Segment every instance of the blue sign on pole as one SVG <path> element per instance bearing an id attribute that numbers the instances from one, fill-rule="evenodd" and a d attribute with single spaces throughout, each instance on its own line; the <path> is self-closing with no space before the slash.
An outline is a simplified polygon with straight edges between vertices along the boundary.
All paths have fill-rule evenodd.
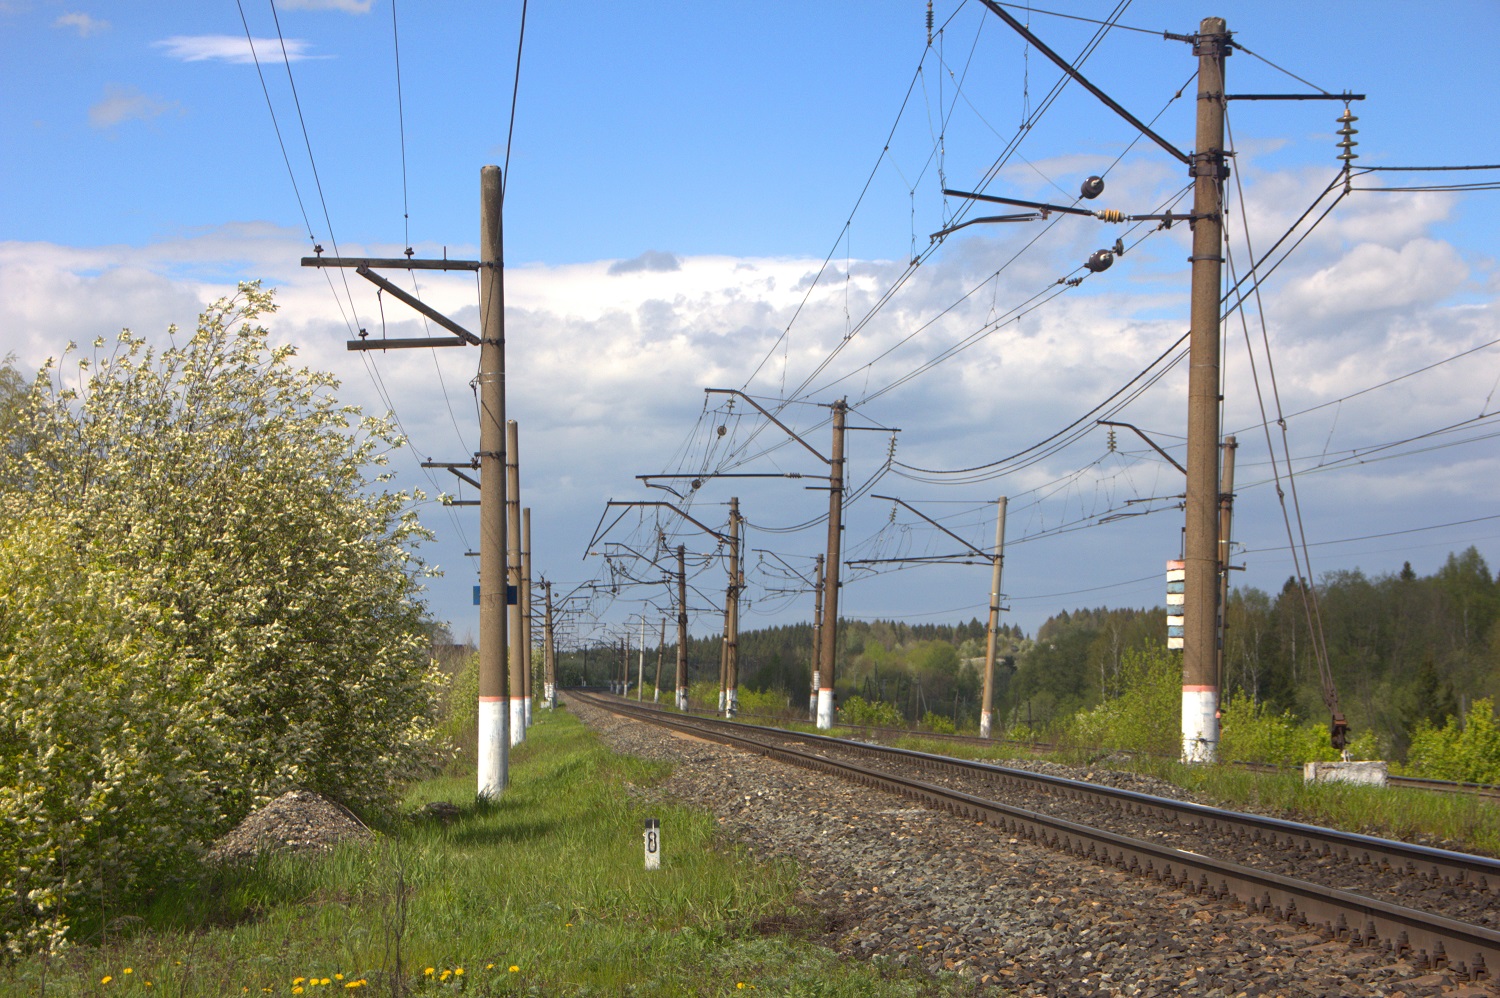
<path id="1" fill-rule="evenodd" d="M 519 604 L 518 587 L 513 585 L 507 585 L 506 589 L 507 605 L 513 606 Z M 478 584 L 473 587 L 473 605 L 477 606 L 481 604 L 481 588 Z"/>

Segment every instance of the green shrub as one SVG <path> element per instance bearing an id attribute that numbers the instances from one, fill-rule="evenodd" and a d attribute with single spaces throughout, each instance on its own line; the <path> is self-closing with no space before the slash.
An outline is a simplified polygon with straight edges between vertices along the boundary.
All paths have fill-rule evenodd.
<path id="1" fill-rule="evenodd" d="M 1289 712 L 1274 714 L 1265 705 L 1240 696 L 1226 702 L 1222 707 L 1219 758 L 1226 762 L 1251 762 L 1287 766 L 1299 766 L 1308 761 L 1336 761 L 1342 754 L 1332 747 L 1328 725 L 1320 722 L 1304 723 Z M 1371 759 L 1378 756 L 1378 745 L 1373 731 L 1366 730 L 1355 736 L 1346 746 L 1352 758 Z"/>
<path id="2" fill-rule="evenodd" d="M 895 705 L 882 701 L 868 701 L 858 696 L 850 696 L 839 708 L 839 720 L 841 724 L 863 726 L 900 727 L 903 721 Z"/>
<path id="3" fill-rule="evenodd" d="M 1495 784 L 1500 782 L 1500 728 L 1497 724 L 1493 701 L 1486 698 L 1475 700 L 1461 724 L 1457 718 L 1450 715 L 1442 729 L 1423 722 L 1414 732 L 1408 758 L 1412 773 L 1429 778 Z"/>
<path id="4" fill-rule="evenodd" d="M 950 718 L 928 711 L 924 715 L 920 723 L 931 732 L 942 734 L 955 734 L 957 730 L 956 726 Z"/>
<path id="5" fill-rule="evenodd" d="M 1180 726 L 1176 721 L 1181 711 L 1181 666 L 1178 659 L 1158 644 L 1144 648 L 1127 650 L 1123 658 L 1120 675 L 1121 694 L 1093 708 L 1078 712 L 1064 723 L 1060 740 L 1071 747 L 1131 751 L 1157 755 L 1178 756 L 1181 747 Z"/>

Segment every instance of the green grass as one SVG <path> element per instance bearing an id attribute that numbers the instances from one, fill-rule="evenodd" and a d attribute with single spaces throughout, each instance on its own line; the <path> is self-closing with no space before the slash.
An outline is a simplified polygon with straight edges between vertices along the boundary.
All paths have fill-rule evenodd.
<path id="1" fill-rule="evenodd" d="M 430 800 L 460 803 L 462 815 L 449 826 L 411 816 L 392 821 L 374 843 L 315 858 L 271 857 L 250 868 L 201 874 L 161 889 L 149 904 L 130 912 L 112 912 L 92 937 L 49 961 L 34 956 L 0 968 L 0 995 L 102 995 L 163 996 L 392 994 L 551 995 L 701 995 L 892 996 L 969 993 L 962 980 L 935 981 L 880 964 L 845 964 L 813 941 L 826 919 L 800 902 L 791 865 L 759 863 L 719 839 L 713 817 L 677 806 L 647 805 L 629 791 L 664 779 L 667 766 L 612 754 L 566 710 L 543 714 L 511 758 L 512 785 L 495 804 L 475 803 L 473 776 L 447 776 L 414 786 L 407 804 L 413 814 Z M 664 857 L 660 871 L 644 871 L 642 832 L 645 817 L 660 818 Z"/>

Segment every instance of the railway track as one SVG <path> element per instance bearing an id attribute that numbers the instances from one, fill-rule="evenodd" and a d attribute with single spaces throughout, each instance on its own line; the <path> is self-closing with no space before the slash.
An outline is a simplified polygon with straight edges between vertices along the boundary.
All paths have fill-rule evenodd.
<path id="1" fill-rule="evenodd" d="M 678 714 L 610 697 L 574 694 L 597 707 L 889 792 L 998 828 L 1009 835 L 1063 850 L 1079 859 L 1138 873 L 1197 896 L 1242 906 L 1252 914 L 1281 919 L 1426 970 L 1440 970 L 1461 980 L 1492 980 L 1500 955 L 1500 861 L 1231 811 L 988 764 L 840 739 Z"/>
<path id="2" fill-rule="evenodd" d="M 860 739 L 887 743 L 903 739 L 912 739 L 989 747 L 1005 744 L 1037 753 L 1053 751 L 1056 747 L 1048 743 L 1011 741 L 1004 739 L 987 739 L 974 735 L 914 730 L 906 728 L 865 725 L 839 725 L 855 733 Z M 1387 785 L 1450 794 L 1464 794 L 1500 801 L 1500 785 L 1475 783 L 1398 775 L 1387 776 Z M 738 716 L 739 720 L 781 728 L 785 722 L 783 718 L 741 712 Z M 1286 768 L 1270 764 L 1245 762 L 1235 764 L 1251 770 L 1265 772 L 1287 772 Z M 702 711 L 691 711 L 696 716 L 716 716 Z"/>

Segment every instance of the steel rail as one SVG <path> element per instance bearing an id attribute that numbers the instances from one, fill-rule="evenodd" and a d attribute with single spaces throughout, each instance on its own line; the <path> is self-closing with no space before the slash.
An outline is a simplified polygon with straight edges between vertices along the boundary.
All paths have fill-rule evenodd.
<path id="1" fill-rule="evenodd" d="M 842 724 L 838 726 L 855 732 L 858 737 L 876 739 L 909 738 L 993 747 L 1007 745 L 1032 751 L 1052 751 L 1055 747 L 1051 743 L 1023 741 L 1001 738 L 984 738 L 976 735 L 920 730 L 908 728 L 868 725 Z M 1500 785 L 1391 774 L 1387 776 L 1387 785 L 1450 794 L 1462 794 L 1500 800 Z M 1233 761 L 1232 765 L 1265 772 L 1289 772 L 1288 767 L 1267 763 Z M 742 720 L 761 719 L 767 723 L 762 726 L 779 728 L 784 719 L 762 714 L 741 711 L 736 717 Z M 714 716 L 712 712 L 693 710 L 703 716 Z"/>
<path id="2" fill-rule="evenodd" d="M 1445 968 L 1462 978 L 1485 979 L 1500 962 L 1500 932 L 1372 898 L 1129 837 L 856 764 L 761 740 L 755 735 L 768 735 L 870 756 L 891 755 L 951 770 L 978 769 L 1011 781 L 1044 784 L 1070 794 L 1110 797 L 1137 811 L 1179 818 L 1185 811 L 1228 831 L 1234 819 L 1247 818 L 1254 828 L 1279 828 L 1273 841 L 1325 855 L 1333 849 L 1299 846 L 1298 837 L 1325 844 L 1348 834 L 1227 811 L 1054 777 L 822 736 L 677 714 L 600 696 L 580 695 L 582 701 L 606 710 L 703 737 L 782 761 L 923 801 L 960 817 L 983 821 L 1018 837 L 1174 885 L 1190 893 L 1239 901 L 1252 913 L 1269 915 L 1393 957 L 1410 959 L 1419 969 Z M 1485 864 L 1487 883 L 1500 885 L 1500 862 L 1364 836 L 1348 836 L 1369 863 L 1413 849 L 1438 870 L 1443 856 L 1465 870 L 1472 861 Z"/>

